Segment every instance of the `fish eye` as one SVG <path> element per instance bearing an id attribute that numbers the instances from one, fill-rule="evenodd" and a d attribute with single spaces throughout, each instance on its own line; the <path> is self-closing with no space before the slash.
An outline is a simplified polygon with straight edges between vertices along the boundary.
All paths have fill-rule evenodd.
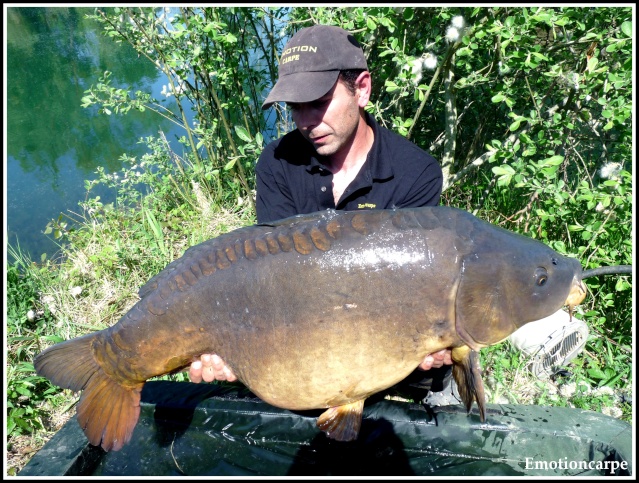
<path id="1" fill-rule="evenodd" d="M 537 286 L 541 287 L 545 285 L 548 279 L 548 275 L 546 269 L 542 267 L 540 267 L 536 270 L 535 275 L 535 281 Z"/>

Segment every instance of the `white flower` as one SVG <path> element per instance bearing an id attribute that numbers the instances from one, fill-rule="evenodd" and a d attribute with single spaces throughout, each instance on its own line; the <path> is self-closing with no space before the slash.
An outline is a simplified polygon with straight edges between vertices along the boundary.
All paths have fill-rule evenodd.
<path id="1" fill-rule="evenodd" d="M 450 43 L 457 41 L 459 38 L 460 34 L 459 30 L 455 27 L 451 26 L 449 26 L 446 33 L 446 38 Z"/>
<path id="2" fill-rule="evenodd" d="M 437 57 L 433 54 L 429 52 L 422 55 L 424 69 L 425 68 L 429 70 L 434 70 L 437 66 Z"/>
<path id="3" fill-rule="evenodd" d="M 608 386 L 602 386 L 597 388 L 593 391 L 593 395 L 595 396 L 599 396 L 606 395 L 610 396 L 614 395 L 614 393 L 613 389 Z"/>
<path id="4" fill-rule="evenodd" d="M 56 311 L 55 300 L 52 295 L 47 295 L 41 298 L 41 300 L 43 304 L 47 305 L 48 308 L 51 313 L 55 313 Z"/>
<path id="5" fill-rule="evenodd" d="M 601 169 L 600 172 L 601 177 L 607 179 L 617 178 L 622 168 L 621 163 L 613 162 L 605 164 Z"/>
<path id="6" fill-rule="evenodd" d="M 423 66 L 422 59 L 421 57 L 414 60 L 410 63 L 411 72 L 414 77 L 413 82 L 418 85 L 422 77 L 422 70 Z"/>
<path id="7" fill-rule="evenodd" d="M 465 24 L 464 18 L 460 15 L 452 18 L 451 23 L 452 26 L 460 30 L 464 28 Z"/>
<path id="8" fill-rule="evenodd" d="M 559 394 L 565 398 L 571 397 L 575 394 L 576 390 L 576 383 L 572 382 L 561 386 L 559 389 Z"/>
<path id="9" fill-rule="evenodd" d="M 70 289 L 71 296 L 76 297 L 81 294 L 82 290 L 82 287 L 78 286 L 75 286 Z"/>
<path id="10" fill-rule="evenodd" d="M 414 59 L 416 60 L 411 61 L 411 70 L 413 75 L 416 75 L 421 72 L 422 68 L 422 59 L 421 57 L 419 58 Z"/>
<path id="11" fill-rule="evenodd" d="M 620 408 L 612 406 L 614 407 L 602 407 L 601 411 L 602 411 L 603 414 L 617 418 L 619 418 L 623 415 L 623 411 Z"/>

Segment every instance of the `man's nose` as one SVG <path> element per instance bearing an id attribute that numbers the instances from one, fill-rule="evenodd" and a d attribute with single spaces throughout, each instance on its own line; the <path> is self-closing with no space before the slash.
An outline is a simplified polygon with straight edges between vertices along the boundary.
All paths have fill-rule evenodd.
<path id="1" fill-rule="evenodd" d="M 299 106 L 293 114 L 293 120 L 298 128 L 304 131 L 309 131 L 313 129 L 318 123 L 319 125 L 318 116 L 316 110 L 306 106 Z"/>

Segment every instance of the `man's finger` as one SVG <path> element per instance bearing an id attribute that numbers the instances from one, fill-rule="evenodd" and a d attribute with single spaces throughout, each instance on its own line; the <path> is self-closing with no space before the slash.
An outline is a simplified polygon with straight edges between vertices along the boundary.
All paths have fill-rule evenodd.
<path id="1" fill-rule="evenodd" d="M 237 378 L 231 370 L 226 366 L 224 366 L 223 370 L 226 380 L 230 382 L 233 382 L 237 380 Z"/>
<path id="2" fill-rule="evenodd" d="M 424 359 L 419 365 L 418 368 L 425 371 L 429 370 L 432 368 L 435 361 L 432 355 L 427 355 Z"/>
<path id="3" fill-rule="evenodd" d="M 202 382 L 202 364 L 199 360 L 192 363 L 190 367 L 188 372 L 189 378 L 193 383 L 198 383 Z"/>

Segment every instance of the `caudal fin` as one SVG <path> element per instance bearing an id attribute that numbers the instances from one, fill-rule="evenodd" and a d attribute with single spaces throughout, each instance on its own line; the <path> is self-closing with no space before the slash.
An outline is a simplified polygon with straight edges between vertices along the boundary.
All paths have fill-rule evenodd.
<path id="1" fill-rule="evenodd" d="M 82 392 L 77 408 L 77 419 L 90 443 L 96 446 L 101 445 L 105 451 L 121 449 L 130 439 L 139 417 L 140 409 L 140 396 L 143 383 L 120 384 L 107 375 L 93 357 L 91 346 L 97 332 L 52 346 L 35 357 L 34 364 L 37 373 L 60 387 Z"/>

